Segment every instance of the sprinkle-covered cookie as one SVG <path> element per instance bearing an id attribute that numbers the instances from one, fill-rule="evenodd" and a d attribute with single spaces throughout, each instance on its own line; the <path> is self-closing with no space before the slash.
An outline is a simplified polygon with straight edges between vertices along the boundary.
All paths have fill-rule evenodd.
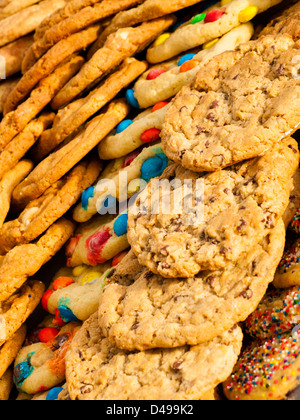
<path id="1" fill-rule="evenodd" d="M 222 268 L 238 259 L 262 239 L 273 229 L 286 210 L 293 187 L 293 176 L 298 169 L 299 159 L 297 142 L 291 138 L 276 145 L 262 156 L 235 166 L 201 176 L 197 173 L 186 170 L 177 164 L 171 165 L 159 180 L 151 181 L 143 192 L 139 196 L 134 207 L 129 211 L 128 239 L 142 266 L 146 266 L 153 272 L 168 278 L 190 277 L 204 270 L 212 270 Z"/>
<path id="2" fill-rule="evenodd" d="M 281 290 L 271 288 L 259 304 L 257 308 L 248 318 L 245 323 L 245 329 L 252 337 L 265 340 L 264 339 L 272 337 L 275 335 L 281 335 L 292 330 L 295 327 L 300 324 L 300 286 L 295 286 L 290 288 Z"/>
<path id="3" fill-rule="evenodd" d="M 300 80 L 297 76 L 297 70 L 293 64 L 299 55 L 299 43 L 295 43 L 289 35 L 269 35 L 241 45 L 234 51 L 222 53 L 200 70 L 194 82 L 180 91 L 167 113 L 162 132 L 162 140 L 165 152 L 169 158 L 194 171 L 214 171 L 259 155 L 278 142 L 295 132 L 298 127 L 300 118 L 298 114 L 300 97 Z"/>
<path id="4" fill-rule="evenodd" d="M 280 335 L 276 335 L 268 339 L 261 341 L 256 341 L 243 350 L 231 375 L 225 382 L 223 386 L 224 392 L 227 398 L 231 400 L 280 400 L 285 399 L 286 395 L 297 387 L 300 383 L 300 334 L 298 330 L 295 334 L 289 333 Z"/>
<path id="5" fill-rule="evenodd" d="M 288 288 L 292 286 L 300 285 L 300 238 L 297 238 L 287 250 L 286 250 L 280 263 L 273 282 L 274 286 L 278 288 Z"/>
<path id="6" fill-rule="evenodd" d="M 48 390 L 61 384 L 65 379 L 65 355 L 69 348 L 76 331 L 79 329 L 81 324 L 72 322 L 55 331 L 48 329 L 42 329 L 39 335 L 41 341 L 28 346 L 24 346 L 20 351 L 17 356 L 14 363 L 14 383 L 19 391 L 29 394 L 35 394 L 42 391 Z"/>
<path id="7" fill-rule="evenodd" d="M 200 46 L 210 41 L 217 39 L 236 27 L 253 19 L 256 15 L 261 13 L 273 6 L 281 2 L 282 0 L 234 0 L 230 1 L 223 1 L 193 17 L 188 23 L 181 26 L 174 32 L 157 39 L 152 47 L 148 49 L 147 60 L 151 63 L 159 63 L 169 59 L 183 52 Z"/>
<path id="8" fill-rule="evenodd" d="M 31 201 L 29 205 L 20 213 L 17 219 L 8 221 L 0 229 L 0 255 L 4 255 L 16 246 L 32 242 L 42 234 L 68 211 L 78 200 L 84 190 L 93 184 L 101 172 L 102 166 L 98 159 L 94 158 L 89 161 L 82 161 L 67 175 L 55 184 L 50 187 L 42 196 L 35 200 Z"/>
<path id="9" fill-rule="evenodd" d="M 138 273 L 129 286 L 116 282 L 107 286 L 100 297 L 99 310 L 99 325 L 104 335 L 118 348 L 128 350 L 145 350 L 159 347 L 170 348 L 186 345 L 196 345 L 211 340 L 236 324 L 245 320 L 254 311 L 266 292 L 268 286 L 273 280 L 274 274 L 284 248 L 285 234 L 283 223 L 281 221 L 274 231 L 235 263 L 228 263 L 224 269 L 213 271 L 206 271 L 188 279 L 165 279 L 140 266 Z"/>
<path id="10" fill-rule="evenodd" d="M 235 28 L 223 36 L 207 44 L 204 49 L 187 52 L 186 54 L 171 61 L 162 63 L 153 67 L 142 75 L 140 79 L 135 84 L 133 90 L 133 96 L 141 108 L 147 108 L 159 102 L 168 100 L 177 94 L 181 88 L 192 82 L 201 68 L 206 65 L 206 63 L 217 55 L 229 50 L 234 50 L 239 44 L 249 41 L 253 34 L 253 26 L 250 22 L 241 25 Z"/>
<path id="11" fill-rule="evenodd" d="M 157 103 L 153 108 L 148 109 L 140 114 L 132 120 L 128 119 L 123 120 L 98 146 L 98 151 L 100 159 L 107 160 L 120 158 L 132 152 L 142 146 L 160 141 L 160 136 L 162 127 L 167 110 L 170 105 L 168 102 Z"/>
<path id="12" fill-rule="evenodd" d="M 124 203 L 130 198 L 134 196 L 145 188 L 150 179 L 161 176 L 170 162 L 163 152 L 160 142 L 151 146 L 136 150 L 127 156 L 111 161 L 105 169 L 96 185 L 83 193 L 81 203 L 75 209 L 73 214 L 75 221 L 82 223 L 88 221 L 97 213 L 106 214 L 104 213 L 116 214 L 116 202 Z"/>
<path id="13" fill-rule="evenodd" d="M 236 362 L 242 346 L 242 330 L 237 326 L 216 339 L 202 345 L 191 347 L 189 346 L 166 350 L 158 349 L 145 352 L 128 353 L 113 347 L 109 342 L 99 331 L 97 313 L 89 318 L 74 338 L 66 358 L 66 376 L 71 400 L 169 400 L 200 399 L 209 391 L 227 378 Z"/>

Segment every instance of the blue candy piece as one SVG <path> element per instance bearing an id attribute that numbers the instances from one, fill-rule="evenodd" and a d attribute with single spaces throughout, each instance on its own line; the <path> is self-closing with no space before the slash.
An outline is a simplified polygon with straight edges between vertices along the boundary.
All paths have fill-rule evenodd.
<path id="1" fill-rule="evenodd" d="M 128 214 L 123 214 L 119 216 L 114 223 L 113 229 L 114 229 L 115 234 L 119 237 L 120 237 L 126 234 L 128 229 L 127 224 L 128 226 Z"/>
<path id="2" fill-rule="evenodd" d="M 65 323 L 72 322 L 79 322 L 79 320 L 68 306 L 69 302 L 70 304 L 70 299 L 68 298 L 61 298 L 58 302 L 58 308 L 61 318 Z"/>
<path id="3" fill-rule="evenodd" d="M 139 110 L 140 106 L 136 98 L 135 99 L 134 90 L 132 89 L 128 89 L 126 93 L 126 98 L 128 102 L 132 107 L 137 108 L 138 108 Z"/>
<path id="4" fill-rule="evenodd" d="M 141 170 L 142 177 L 147 183 L 151 179 L 162 175 L 162 174 L 168 165 L 169 164 L 169 160 L 165 154 L 164 153 L 160 153 L 154 157 L 152 157 L 146 160 L 143 164 Z"/>
<path id="5" fill-rule="evenodd" d="M 26 361 L 20 363 L 15 366 L 14 371 L 14 382 L 18 390 L 20 390 L 25 380 L 30 376 L 34 369 L 32 365 L 31 364 L 31 359 L 34 354 L 34 352 L 27 354 L 27 358 Z"/>
<path id="6" fill-rule="evenodd" d="M 190 53 L 192 54 L 187 54 L 180 58 L 178 62 L 178 66 L 181 67 L 184 63 L 189 61 L 193 59 L 194 58 L 196 54 Z"/>
<path id="7" fill-rule="evenodd" d="M 104 201 L 102 205 L 102 208 L 97 212 L 101 215 L 111 214 L 115 214 L 116 210 L 117 199 L 114 197 L 110 195 L 108 195 Z"/>
<path id="8" fill-rule="evenodd" d="M 87 211 L 89 199 L 94 196 L 95 190 L 95 188 L 93 187 L 89 187 L 89 188 L 85 190 L 82 194 L 81 200 L 83 209 Z"/>
<path id="9" fill-rule="evenodd" d="M 133 121 L 129 119 L 123 121 L 117 126 L 116 131 L 117 135 L 118 134 L 126 130 L 129 126 L 133 124 Z"/>
<path id="10" fill-rule="evenodd" d="M 48 393 L 46 397 L 46 401 L 54 401 L 58 399 L 58 396 L 63 389 L 62 387 L 56 387 L 52 389 L 48 392 Z"/>

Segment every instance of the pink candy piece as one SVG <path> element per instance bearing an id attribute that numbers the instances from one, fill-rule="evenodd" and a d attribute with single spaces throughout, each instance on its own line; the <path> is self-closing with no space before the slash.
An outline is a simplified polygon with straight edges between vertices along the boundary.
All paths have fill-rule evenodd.
<path id="1" fill-rule="evenodd" d="M 214 22 L 218 20 L 222 17 L 224 13 L 223 11 L 219 9 L 215 9 L 207 13 L 207 14 L 204 20 L 205 23 L 209 23 Z"/>
<path id="2" fill-rule="evenodd" d="M 153 69 L 148 73 L 147 78 L 147 80 L 153 80 L 160 76 L 162 74 L 166 72 L 166 70 L 162 69 Z"/>

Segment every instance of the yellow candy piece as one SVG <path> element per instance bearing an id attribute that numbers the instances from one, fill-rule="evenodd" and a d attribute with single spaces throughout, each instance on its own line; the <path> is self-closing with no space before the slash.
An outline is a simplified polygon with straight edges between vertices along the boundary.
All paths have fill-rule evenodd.
<path id="1" fill-rule="evenodd" d="M 157 47 L 163 44 L 171 35 L 170 33 L 165 33 L 158 37 L 154 43 L 154 47 Z"/>
<path id="2" fill-rule="evenodd" d="M 135 179 L 130 182 L 128 186 L 128 194 L 129 196 L 133 195 L 139 191 L 141 190 L 142 184 L 144 181 L 141 179 Z"/>
<path id="3" fill-rule="evenodd" d="M 221 6 L 224 6 L 231 2 L 233 0 L 222 0 L 221 2 Z"/>
<path id="4" fill-rule="evenodd" d="M 203 45 L 203 50 L 209 49 L 213 47 L 219 40 L 219 38 L 218 38 L 216 39 L 215 39 L 204 44 Z"/>
<path id="5" fill-rule="evenodd" d="M 246 8 L 239 13 L 239 19 L 240 23 L 245 23 L 251 21 L 258 13 L 258 7 L 256 6 L 250 6 Z"/>
<path id="6" fill-rule="evenodd" d="M 86 267 L 82 265 L 81 266 L 75 267 L 73 270 L 73 275 L 74 277 L 78 277 L 85 271 Z"/>
<path id="7" fill-rule="evenodd" d="M 98 272 L 91 272 L 87 274 L 86 274 L 81 281 L 81 285 L 84 286 L 82 285 L 90 284 L 94 282 L 99 279 L 100 275 Z"/>

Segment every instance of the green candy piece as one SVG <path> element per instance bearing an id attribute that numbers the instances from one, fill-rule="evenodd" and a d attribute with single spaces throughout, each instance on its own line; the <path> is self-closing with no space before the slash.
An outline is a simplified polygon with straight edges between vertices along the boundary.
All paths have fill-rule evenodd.
<path id="1" fill-rule="evenodd" d="M 189 23 L 191 24 L 195 24 L 200 22 L 204 20 L 206 16 L 206 14 L 204 13 L 200 13 L 202 14 L 199 14 L 192 18 L 191 22 Z"/>

